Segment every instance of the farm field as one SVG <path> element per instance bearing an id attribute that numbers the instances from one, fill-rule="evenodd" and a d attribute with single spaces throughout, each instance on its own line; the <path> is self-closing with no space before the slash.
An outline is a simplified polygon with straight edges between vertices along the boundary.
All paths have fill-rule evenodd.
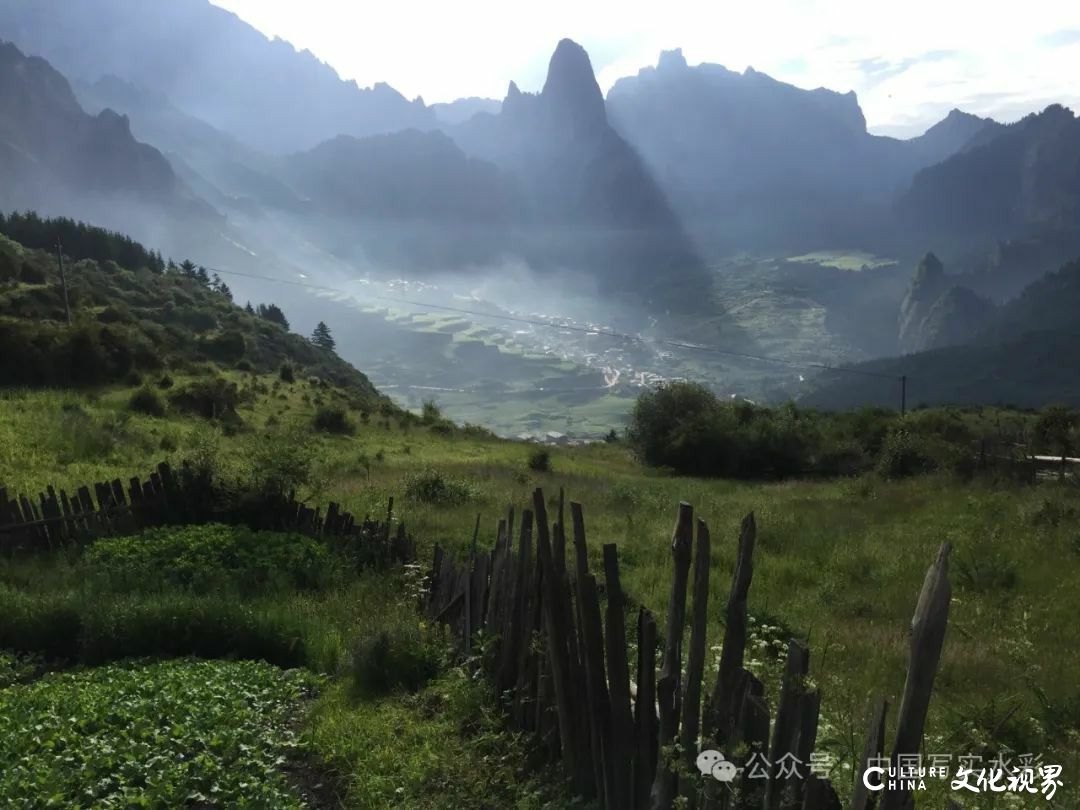
<path id="1" fill-rule="evenodd" d="M 952 754 L 1035 753 L 1073 773 L 1080 762 L 1080 693 L 1070 675 L 1080 663 L 1073 615 L 1080 606 L 1072 583 L 1080 572 L 1074 484 L 1048 482 L 1032 488 L 980 480 L 964 483 L 942 473 L 892 482 L 872 476 L 816 482 L 752 483 L 682 478 L 642 468 L 621 443 L 550 449 L 549 470 L 530 468 L 534 447 L 436 423 L 354 412 L 355 433 L 346 437 L 318 434 L 309 427 L 318 400 L 333 401 L 336 394 L 303 381 L 273 389 L 273 378 L 243 375 L 242 426 L 227 429 L 177 416 L 153 418 L 128 411 L 129 388 L 113 388 L 97 394 L 8 392 L 0 396 L 0 478 L 11 491 L 35 493 L 48 484 L 69 487 L 99 479 L 145 475 L 158 460 L 208 459 L 222 478 L 243 479 L 289 447 L 301 449 L 288 458 L 306 467 L 304 496 L 319 504 L 334 499 L 357 515 L 384 513 L 387 497 L 395 496 L 395 511 L 418 541 L 420 568 L 427 566 L 434 543 L 463 550 L 480 515 L 481 543 L 493 543 L 495 522 L 511 506 L 528 506 L 533 488 L 543 487 L 550 502 L 564 486 L 569 499 L 582 502 L 594 565 L 604 542 L 618 543 L 624 586 L 632 601 L 663 617 L 670 583 L 670 534 L 679 500 L 689 501 L 712 528 L 714 573 L 709 613 L 709 646 L 719 645 L 738 523 L 754 510 L 760 533 L 750 607 L 757 651 L 748 665 L 768 683 L 779 675 L 777 651 L 791 634 L 811 640 L 811 676 L 824 693 L 820 748 L 835 756 L 834 784 L 850 789 L 849 770 L 861 747 L 868 701 L 881 693 L 896 707 L 907 662 L 907 628 L 924 572 L 944 539 L 954 543 L 950 624 L 924 746 Z M 384 631 L 410 649 L 439 649 L 408 598 L 416 578 L 371 574 L 328 577 L 314 591 L 276 582 L 264 592 L 234 597 L 228 581 L 197 592 L 173 585 L 132 593 L 119 581 L 85 576 L 87 560 L 63 556 L 1 565 L 5 623 L 0 645 L 14 654 L 10 689 L 21 690 L 58 660 L 88 665 L 145 656 L 192 654 L 179 646 L 162 649 L 160 622 L 170 615 L 229 628 L 224 637 L 246 639 L 247 655 L 320 675 L 319 697 L 302 705 L 304 749 L 333 776 L 335 789 L 357 808 L 379 795 L 391 806 L 421 807 L 432 789 L 475 799 L 479 789 L 515 802 L 561 802 L 546 780 L 530 781 L 506 758 L 517 742 L 499 732 L 491 698 L 439 654 L 423 652 L 417 660 L 433 662 L 414 688 L 366 699 L 354 693 L 358 649 Z M 478 768 L 457 769 L 446 751 L 408 749 L 401 727 L 434 741 L 456 732 Z M 76 637 L 42 631 L 71 614 L 85 616 Z M 1067 780 L 1058 797 L 1073 794 Z M 475 784 L 481 770 L 491 783 Z"/>

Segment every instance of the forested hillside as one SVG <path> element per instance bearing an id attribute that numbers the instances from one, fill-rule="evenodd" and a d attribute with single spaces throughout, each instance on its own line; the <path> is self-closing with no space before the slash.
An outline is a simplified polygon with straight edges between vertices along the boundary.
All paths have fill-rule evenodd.
<path id="1" fill-rule="evenodd" d="M 288 321 L 281 309 L 271 304 L 243 307 L 234 302 L 227 284 L 204 268 L 187 261 L 178 264 L 124 236 L 68 220 L 46 220 L 31 214 L 0 217 L 0 385 L 89 385 L 131 380 L 141 375 L 174 373 L 217 368 L 267 373 L 288 364 L 294 374 L 314 375 L 350 390 L 359 397 L 374 399 L 379 396 L 367 377 L 331 352 L 288 330 Z M 56 248 L 58 238 L 63 246 L 72 324 L 68 326 Z"/>

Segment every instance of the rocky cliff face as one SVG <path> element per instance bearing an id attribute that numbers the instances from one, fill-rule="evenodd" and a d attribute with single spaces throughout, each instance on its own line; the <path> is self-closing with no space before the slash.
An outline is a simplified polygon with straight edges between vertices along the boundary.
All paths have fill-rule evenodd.
<path id="1" fill-rule="evenodd" d="M 907 226 L 928 237 L 946 235 L 953 239 L 1000 240 L 1027 236 L 1033 233 L 1076 232 L 1080 223 L 1080 121 L 1071 111 L 1057 104 L 1004 128 L 993 139 L 977 138 L 972 145 L 946 160 L 919 172 L 911 187 L 898 204 L 898 212 Z"/>
<path id="2" fill-rule="evenodd" d="M 410 127 L 433 129 L 437 124 L 434 114 L 419 100 L 410 101 L 384 82 L 367 89 L 341 79 L 335 71 L 306 51 L 298 51 L 282 40 L 270 40 L 238 17 L 206 0 L 169 0 L 165 2 L 134 2 L 130 0 L 6 0 L 0 4 L 0 31 L 26 52 L 45 57 L 71 80 L 91 84 L 105 75 L 114 75 L 161 94 L 183 111 L 258 148 L 279 154 L 306 149 L 340 134 L 359 136 L 395 131 Z"/>
<path id="3" fill-rule="evenodd" d="M 612 124 L 643 156 L 681 216 L 697 232 L 709 233 L 718 251 L 741 248 L 871 243 L 890 229 L 892 197 L 906 187 L 918 169 L 946 158 L 987 125 L 983 120 L 957 113 L 918 138 L 905 141 L 871 135 L 855 94 L 794 87 L 751 68 L 739 73 L 715 64 L 688 65 L 680 51 L 663 52 L 657 64 L 616 82 L 607 95 L 607 111 Z"/>
<path id="4" fill-rule="evenodd" d="M 25 206 L 63 192 L 100 194 L 125 193 L 151 202 L 168 203 L 181 191 L 168 161 L 156 150 L 135 140 L 127 118 L 107 109 L 94 117 L 82 111 L 68 82 L 43 59 L 26 56 L 11 43 L 0 43 L 0 141 L 20 199 L 11 201 Z M 12 187 L 0 192 L 0 197 L 11 196 Z"/>
<path id="5" fill-rule="evenodd" d="M 544 86 L 539 94 L 523 94 L 512 81 L 498 116 L 476 116 L 450 132 L 466 151 L 494 163 L 515 179 L 521 191 L 526 211 L 519 233 L 524 255 L 539 266 L 556 268 L 583 267 L 602 288 L 624 291 L 687 285 L 700 291 L 707 282 L 701 263 L 662 191 L 634 149 L 610 125 L 603 96 L 584 48 L 569 40 L 560 41 L 553 54 Z"/>
<path id="6" fill-rule="evenodd" d="M 945 274 L 944 267 L 933 253 L 927 253 L 921 261 L 901 306 L 899 325 L 899 346 L 904 353 L 913 353 L 965 343 L 973 339 L 987 324 L 995 309 L 991 301 L 965 287 L 959 286 Z"/>

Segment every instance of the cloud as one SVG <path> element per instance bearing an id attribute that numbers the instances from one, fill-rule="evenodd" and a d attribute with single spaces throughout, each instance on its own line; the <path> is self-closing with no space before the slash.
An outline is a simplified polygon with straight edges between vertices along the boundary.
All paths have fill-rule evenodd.
<path id="1" fill-rule="evenodd" d="M 1041 37 L 1041 43 L 1046 46 L 1051 48 L 1062 47 L 1071 45 L 1080 44 L 1080 28 L 1073 28 L 1071 29 L 1063 29 L 1051 32 Z"/>

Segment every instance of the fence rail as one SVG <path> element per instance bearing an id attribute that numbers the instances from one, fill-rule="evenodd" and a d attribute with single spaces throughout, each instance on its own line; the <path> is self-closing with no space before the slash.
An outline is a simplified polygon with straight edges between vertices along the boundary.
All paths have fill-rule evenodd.
<path id="1" fill-rule="evenodd" d="M 681 503 L 671 542 L 673 571 L 664 635 L 649 610 L 638 608 L 632 642 L 625 627 L 628 600 L 621 586 L 617 546 L 603 545 L 603 582 L 590 571 L 583 508 L 570 503 L 574 558 L 568 564 L 564 496 L 560 490 L 555 521 L 549 522 L 544 492 L 533 493 L 532 509 L 523 510 L 515 542 L 513 509 L 499 524 L 492 551 L 473 551 L 461 562 L 436 545 L 424 610 L 429 618 L 450 627 L 464 651 L 473 650 L 478 638 L 488 638 L 482 661 L 503 699 L 508 721 L 514 728 L 532 735 L 541 751 L 561 764 L 576 793 L 610 810 L 669 810 L 679 801 L 696 810 L 831 810 L 841 806 L 830 780 L 789 766 L 810 761 L 816 742 L 821 696 L 808 680 L 810 651 L 802 641 L 791 640 L 774 717 L 766 700 L 764 684 L 745 668 L 748 621 L 747 598 L 752 581 L 756 525 L 752 514 L 743 519 L 729 595 L 725 607 L 726 625 L 719 669 L 712 690 L 704 690 L 711 537 L 705 521 L 694 520 L 692 506 Z M 909 667 L 890 758 L 918 752 L 949 614 L 948 542 L 927 571 L 913 619 Z M 863 756 L 855 781 L 871 759 L 883 756 L 887 704 L 881 699 L 873 704 Z M 705 751 L 721 752 L 729 763 L 722 779 L 699 774 L 698 755 Z M 880 810 L 913 806 L 912 794 L 901 790 L 877 795 Z M 870 794 L 857 790 L 851 807 L 861 810 L 872 807 Z M 756 760 L 766 762 L 762 778 L 753 778 L 750 768 Z"/>
<path id="2" fill-rule="evenodd" d="M 0 485 L 0 551 L 7 554 L 43 552 L 83 544 L 103 536 L 131 534 L 156 526 L 218 522 L 260 529 L 296 532 L 325 539 L 355 552 L 359 562 L 377 564 L 412 561 L 415 557 L 415 544 L 400 522 L 394 529 L 393 498 L 389 499 L 385 521 L 358 520 L 331 501 L 324 512 L 297 500 L 294 492 L 287 497 L 262 496 L 238 501 L 219 489 L 209 477 L 184 464 L 176 472 L 164 461 L 144 480 L 133 476 L 126 487 L 120 479 L 79 486 L 70 497 L 65 489 L 49 486 L 35 498 L 11 495 Z"/>

